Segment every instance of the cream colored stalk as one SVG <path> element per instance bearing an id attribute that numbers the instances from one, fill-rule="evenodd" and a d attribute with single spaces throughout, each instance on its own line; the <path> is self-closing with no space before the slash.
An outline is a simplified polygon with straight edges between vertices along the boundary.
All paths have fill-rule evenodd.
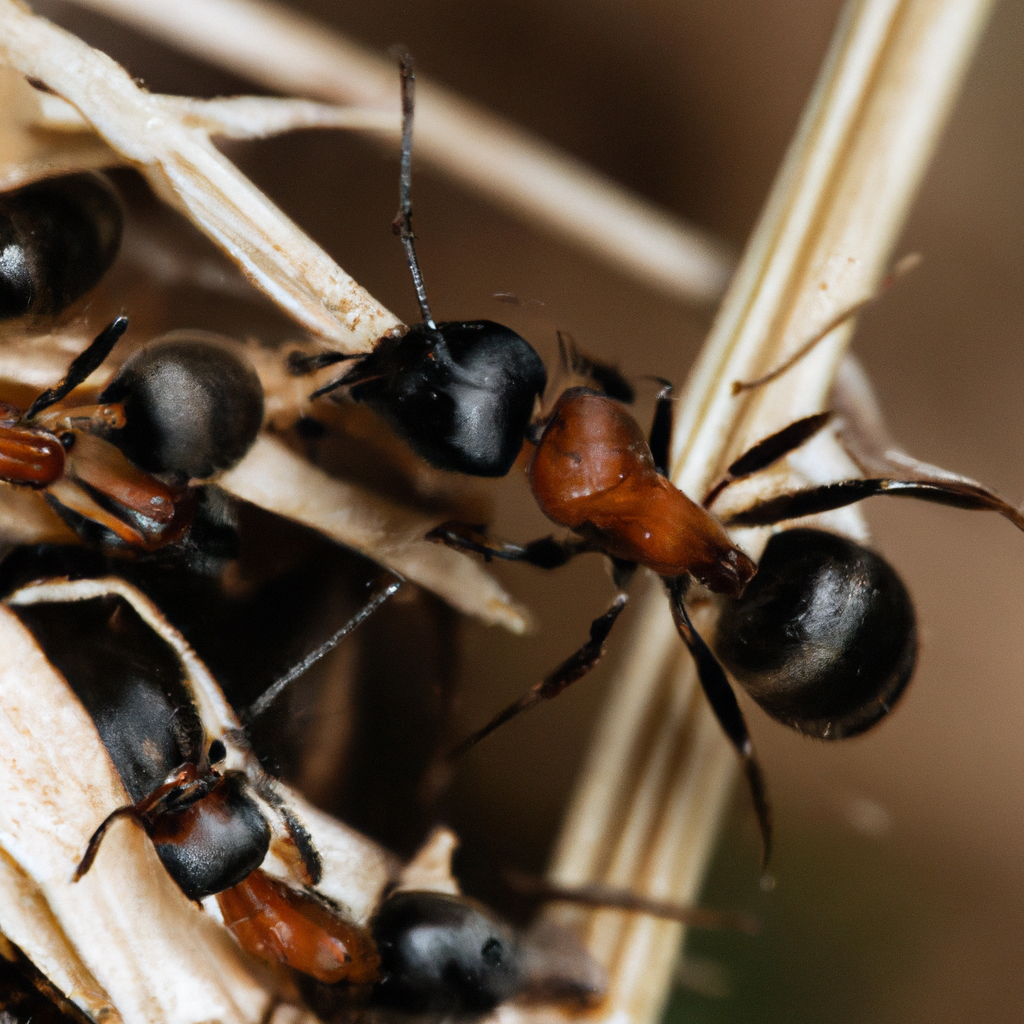
<path id="1" fill-rule="evenodd" d="M 872 291 L 886 267 L 910 202 L 942 127 L 991 4 L 988 0 L 853 0 L 847 7 L 791 148 L 680 404 L 673 446 L 672 477 L 689 494 L 698 494 L 751 442 L 806 414 L 822 409 L 851 327 L 838 328 L 793 370 L 764 389 L 735 396 L 731 384 L 756 377 L 779 363 L 839 311 Z M 735 773 L 735 757 L 711 716 L 672 625 L 660 586 L 647 592 L 564 825 L 549 874 L 562 883 L 600 882 L 687 903 L 696 898 Z M 618 913 L 549 912 L 583 929 L 590 950 L 610 968 L 610 989 L 597 1019 L 641 1024 L 656 1020 L 664 1005 L 683 932 L 679 925 Z M 806 476 L 836 477 L 846 470 L 828 460 L 801 468 Z M 556 1016 L 551 1011 L 503 1010 L 506 1024 Z M 758 537 L 747 534 L 738 539 L 756 555 Z"/>
<path id="2" fill-rule="evenodd" d="M 654 287 L 687 301 L 707 302 L 717 299 L 724 289 L 734 262 L 724 247 L 699 229 L 681 222 L 573 158 L 509 122 L 421 78 L 417 86 L 416 155 L 494 201 Z M 129 24 L 249 79 L 288 94 L 312 96 L 365 107 L 395 104 L 398 95 L 395 63 L 282 6 L 262 0 L 117 0 L 73 0 Z"/>
<path id="3" fill-rule="evenodd" d="M 400 326 L 396 317 L 381 306 L 275 206 L 210 142 L 208 126 L 193 110 L 144 91 L 112 59 L 12 0 L 0 0 L 0 60 L 52 90 L 72 105 L 121 159 L 137 167 L 161 196 L 191 217 L 242 269 L 245 274 L 306 329 L 348 352 L 367 351 L 379 338 Z"/>

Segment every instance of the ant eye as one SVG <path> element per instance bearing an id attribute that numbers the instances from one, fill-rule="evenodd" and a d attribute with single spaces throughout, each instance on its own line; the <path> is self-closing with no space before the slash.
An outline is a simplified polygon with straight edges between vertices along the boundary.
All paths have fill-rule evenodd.
<path id="1" fill-rule="evenodd" d="M 98 283 L 113 261 L 120 246 L 123 216 L 118 198 L 103 177 L 86 173 L 48 179 L 0 196 L 0 252 L 4 253 L 0 269 L 0 320 L 31 314 L 52 315 L 60 312 Z"/>
<path id="2" fill-rule="evenodd" d="M 127 426 L 111 433 L 111 440 L 138 466 L 152 473 L 172 473 L 199 480 L 231 468 L 245 455 L 262 426 L 264 403 L 263 390 L 255 370 L 245 358 L 212 335 L 201 332 L 176 332 L 141 349 L 126 362 L 99 398 L 101 402 L 123 402 Z"/>
<path id="3" fill-rule="evenodd" d="M 817 530 L 793 529 L 771 537 L 756 575 L 740 599 L 726 603 L 718 627 L 716 651 L 728 670 L 769 715 L 800 732 L 823 739 L 843 738 L 868 730 L 889 712 L 909 682 L 916 661 L 917 641 L 914 608 L 906 588 L 892 567 L 879 555 L 847 539 Z"/>
<path id="4" fill-rule="evenodd" d="M 501 942 L 495 938 L 490 938 L 484 945 L 481 950 L 481 957 L 484 962 L 490 966 L 496 966 L 501 964 L 503 957 L 503 947 Z"/>
<path id="5" fill-rule="evenodd" d="M 210 764 L 217 764 L 223 761 L 226 757 L 227 753 L 224 744 L 221 740 L 215 740 L 211 742 L 208 753 L 208 759 Z"/>

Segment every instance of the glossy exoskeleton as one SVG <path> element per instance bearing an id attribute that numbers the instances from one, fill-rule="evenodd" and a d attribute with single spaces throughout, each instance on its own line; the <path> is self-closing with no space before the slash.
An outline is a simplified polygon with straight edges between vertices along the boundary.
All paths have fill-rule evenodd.
<path id="1" fill-rule="evenodd" d="M 92 718 L 130 797 L 169 874 L 191 899 L 200 899 L 240 882 L 262 863 L 270 843 L 270 829 L 262 810 L 246 791 L 244 775 L 215 771 L 215 763 L 224 757 L 223 744 L 207 737 L 185 679 L 181 659 L 122 596 L 110 595 L 83 601 L 16 605 L 12 608 L 35 637 L 48 660 L 58 669 Z"/>
<path id="2" fill-rule="evenodd" d="M 431 315 L 416 255 L 411 224 L 411 155 L 414 73 L 409 57 L 401 58 L 404 113 L 400 189 L 401 208 L 394 224 L 406 250 L 423 321 L 409 328 L 403 337 L 381 339 L 371 353 L 357 358 L 336 353 L 291 359 L 293 371 L 301 373 L 347 359 L 358 360 L 344 375 L 314 393 L 314 397 L 345 389 L 351 398 L 368 405 L 384 418 L 412 449 L 435 468 L 488 478 L 507 475 L 520 451 L 537 401 L 548 382 L 544 364 L 530 343 L 509 328 L 489 320 L 436 323 Z"/>
<path id="3" fill-rule="evenodd" d="M 531 990 L 586 1002 L 601 994 L 601 972 L 584 952 L 543 965 L 547 944 L 519 934 L 476 902 L 461 896 L 423 890 L 399 891 L 383 897 L 366 929 L 351 922 L 342 909 L 312 888 L 299 889 L 260 870 L 273 832 L 267 815 L 281 820 L 311 887 L 320 880 L 321 861 L 308 834 L 275 786 L 249 757 L 239 769 L 226 766 L 243 739 L 235 732 L 213 739 L 205 728 L 193 679 L 175 647 L 150 622 L 154 609 L 137 604 L 123 584 L 108 579 L 58 584 L 49 597 L 32 587 L 13 593 L 8 603 L 89 713 L 133 803 L 113 811 L 97 828 L 75 876 L 88 872 L 108 829 L 125 816 L 144 826 L 169 874 L 192 900 L 214 895 L 223 921 L 244 949 L 270 962 L 284 964 L 324 984 L 362 987 L 375 1004 L 414 1013 L 429 1006 L 458 1017 L 473 1017 L 507 999 Z M 370 601 L 374 608 L 398 587 L 392 582 Z M 366 616 L 357 616 L 345 627 L 347 632 Z"/>
<path id="4" fill-rule="evenodd" d="M 617 584 L 623 588 L 639 564 L 662 576 L 676 628 L 696 661 L 700 682 L 723 729 L 743 761 L 761 830 L 765 860 L 770 849 L 771 817 L 762 777 L 744 718 L 721 663 L 692 625 L 685 603 L 692 580 L 739 604 L 728 609 L 716 641 L 728 665 L 770 714 L 802 731 L 829 739 L 862 731 L 885 715 L 909 680 L 917 647 L 912 608 L 901 582 L 880 557 L 847 542 L 804 531 L 776 538 L 760 568 L 731 541 L 724 526 L 767 526 L 845 506 L 874 495 L 910 496 L 962 508 L 996 511 L 1024 530 L 1024 515 L 981 485 L 912 460 L 885 441 L 862 446 L 862 477 L 769 496 L 719 521 L 708 509 L 731 483 L 770 466 L 809 440 L 832 420 L 831 412 L 816 414 L 790 424 L 740 456 L 698 506 L 666 479 L 671 416 L 668 394 L 661 395 L 649 442 L 624 405 L 588 388 L 564 391 L 543 426 L 528 473 L 534 496 L 547 517 L 574 532 L 565 541 L 549 537 L 524 545 L 502 544 L 463 524 L 446 524 L 431 533 L 435 540 L 485 555 L 553 568 L 586 551 L 600 551 L 612 559 Z M 453 753 L 460 754 L 520 712 L 556 695 L 591 669 L 603 655 L 605 641 L 627 598 L 621 591 L 608 610 L 592 623 L 590 640 L 550 675 L 460 744 Z M 751 646 L 744 644 L 745 630 L 752 629 Z"/>
<path id="5" fill-rule="evenodd" d="M 913 604 L 902 580 L 882 557 L 850 539 L 815 529 L 790 529 L 771 537 L 758 565 L 758 572 L 740 599 L 725 602 L 717 625 L 715 651 L 732 676 L 770 716 L 800 732 L 824 740 L 856 735 L 872 727 L 893 708 L 913 674 L 917 649 L 917 632 Z"/>
<path id="6" fill-rule="evenodd" d="M 374 992 L 374 1002 L 410 1013 L 462 1016 L 482 1014 L 520 993 L 526 984 L 521 951 L 514 931 L 482 906 L 464 898 L 437 892 L 398 892 L 384 902 L 374 919 L 373 931 L 381 959 L 381 978 Z"/>
<path id="7" fill-rule="evenodd" d="M 376 979 L 377 957 L 370 933 L 346 920 L 328 900 L 285 884 L 259 871 L 271 843 L 270 813 L 281 823 L 307 885 L 318 882 L 322 864 L 306 830 L 250 755 L 242 758 L 242 767 L 228 768 L 226 740 L 208 735 L 180 653 L 144 619 L 133 603 L 114 587 L 107 592 L 74 600 L 32 600 L 13 595 L 10 605 L 89 713 L 131 800 L 100 822 L 75 873 L 78 878 L 90 869 L 107 831 L 117 820 L 128 816 L 144 827 L 170 876 L 191 900 L 216 895 L 223 919 L 245 949 L 270 961 L 285 963 L 324 982 L 364 984 Z M 230 736 L 232 748 L 238 750 L 240 736 Z M 93 589 L 103 590 L 103 581 L 89 582 Z"/>
<path id="8" fill-rule="evenodd" d="M 0 320 L 30 314 L 57 315 L 98 283 L 113 261 L 120 246 L 123 216 L 119 200 L 106 180 L 97 174 L 84 173 L 46 179 L 0 196 Z"/>
<path id="9" fill-rule="evenodd" d="M 177 331 L 151 342 L 130 357 L 100 395 L 100 402 L 122 404 L 126 423 L 111 438 L 134 464 L 153 474 L 169 474 L 184 479 L 205 479 L 235 466 L 248 451 L 263 425 L 264 393 L 254 367 L 216 336 L 205 332 Z"/>
<path id="10" fill-rule="evenodd" d="M 152 551 L 181 540 L 194 520 L 198 496 L 189 481 L 229 468 L 243 456 L 256 437 L 262 423 L 263 393 L 258 377 L 246 360 L 212 338 L 176 335 L 143 348 L 125 363 L 95 405 L 67 408 L 58 405 L 102 363 L 128 326 L 127 317 L 118 317 L 72 362 L 62 382 L 42 393 L 27 411 L 4 405 L 0 411 L 0 481 L 41 489 L 53 509 L 86 540 L 110 551 Z"/>

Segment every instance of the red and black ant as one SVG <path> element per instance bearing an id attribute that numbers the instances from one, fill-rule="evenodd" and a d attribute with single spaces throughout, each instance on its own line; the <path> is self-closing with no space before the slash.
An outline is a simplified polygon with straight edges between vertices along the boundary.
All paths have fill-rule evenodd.
<path id="1" fill-rule="evenodd" d="M 114 319 L 72 363 L 62 381 L 41 394 L 26 411 L 4 404 L 0 410 L 0 482 L 39 489 L 63 520 L 86 540 L 110 552 L 152 552 L 181 540 L 192 525 L 198 500 L 192 482 L 207 478 L 236 464 L 254 441 L 262 425 L 264 400 L 259 377 L 246 359 L 207 336 L 178 332 L 150 343 L 129 358 L 100 395 L 98 404 L 63 409 L 57 405 L 101 365 L 129 325 L 126 316 Z"/>
<path id="2" fill-rule="evenodd" d="M 132 802 L 109 813 L 94 832 L 75 874 L 76 881 L 90 870 L 106 833 L 117 820 L 130 817 L 145 829 L 168 873 L 190 899 L 215 898 L 221 918 L 243 948 L 270 963 L 283 964 L 321 983 L 365 990 L 372 1005 L 413 1013 L 444 1013 L 460 1017 L 479 1016 L 504 1001 L 524 993 L 588 1003 L 600 996 L 602 972 L 581 949 L 552 960 L 544 939 L 520 933 L 476 901 L 454 893 L 402 887 L 370 897 L 375 909 L 362 924 L 316 889 L 325 868 L 309 834 L 275 781 L 266 776 L 246 746 L 242 729 L 208 731 L 195 678 L 168 636 L 152 627 L 153 608 L 136 591 L 117 580 L 45 581 L 14 592 L 7 602 L 90 715 Z M 266 710 L 288 682 L 358 626 L 401 586 L 394 578 L 381 586 L 351 620 L 249 709 L 250 718 Z M 262 867 L 274 833 L 291 848 L 289 859 L 302 887 L 272 877 Z M 270 827 L 274 817 L 284 830 Z"/>
<path id="3" fill-rule="evenodd" d="M 61 312 L 100 281 L 119 251 L 124 218 L 118 198 L 104 178 L 96 174 L 82 173 L 45 179 L 0 196 L 0 310 L 0 321 L 27 315 L 53 315 Z"/>
<path id="4" fill-rule="evenodd" d="M 833 420 L 829 411 L 803 418 L 758 443 L 730 466 L 727 474 L 698 506 L 670 483 L 666 475 L 671 417 L 670 396 L 662 392 L 649 441 L 622 403 L 590 388 L 572 388 L 563 393 L 539 428 L 535 451 L 527 471 L 533 493 L 545 516 L 573 532 L 566 540 L 549 537 L 524 545 L 494 542 L 476 528 L 450 522 L 432 532 L 432 539 L 479 554 L 554 568 L 585 552 L 600 552 L 611 558 L 619 593 L 607 611 L 592 623 L 590 640 L 539 684 L 462 742 L 452 754 L 460 755 L 515 715 L 557 694 L 589 671 L 602 657 L 607 636 L 626 603 L 625 586 L 640 564 L 662 576 L 677 630 L 694 657 L 700 681 L 715 715 L 743 762 L 760 827 L 765 862 L 771 847 L 771 815 L 761 772 L 744 718 L 722 664 L 693 626 L 685 602 L 694 581 L 727 599 L 716 637 L 717 652 L 735 678 L 770 715 L 800 731 L 826 739 L 862 732 L 886 715 L 909 681 L 916 655 L 916 630 L 912 603 L 900 579 L 882 558 L 852 541 L 815 530 L 789 530 L 771 539 L 759 567 L 731 541 L 724 527 L 770 525 L 843 507 L 874 495 L 909 496 L 961 508 L 996 511 L 1024 530 L 1024 515 L 980 484 L 919 463 L 881 443 L 867 453 L 849 409 L 844 437 L 866 476 L 770 496 L 719 521 L 708 509 L 732 482 L 763 470 L 804 444 Z"/>

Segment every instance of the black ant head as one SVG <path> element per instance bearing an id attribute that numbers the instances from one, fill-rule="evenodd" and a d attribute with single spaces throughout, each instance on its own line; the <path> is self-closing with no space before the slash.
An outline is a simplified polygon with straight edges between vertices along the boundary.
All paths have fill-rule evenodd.
<path id="1" fill-rule="evenodd" d="M 153 824 L 151 836 L 164 867 L 189 899 L 199 900 L 237 885 L 261 865 L 268 851 L 271 837 L 269 825 L 260 807 L 247 792 L 244 779 L 235 773 L 224 776 L 200 802 L 183 811 L 162 816 Z"/>
<path id="2" fill-rule="evenodd" d="M 101 395 L 100 402 L 123 403 L 127 426 L 112 433 L 111 439 L 138 467 L 153 473 L 169 473 L 189 479 L 203 479 L 233 467 L 247 452 L 262 426 L 264 406 L 263 388 L 252 365 L 242 356 L 204 332 L 174 332 L 141 349 L 127 360 Z"/>
<path id="3" fill-rule="evenodd" d="M 537 397 L 543 393 L 547 380 L 546 368 L 531 345 L 513 330 L 491 321 L 434 323 L 416 255 L 411 219 L 411 159 L 415 74 L 410 57 L 400 55 L 403 119 L 399 211 L 394 224 L 406 254 L 423 320 L 398 339 L 384 339 L 341 384 L 350 385 L 350 396 L 371 406 L 390 423 L 414 451 L 436 468 L 477 476 L 496 477 L 507 474 L 521 449 Z"/>
<path id="4" fill-rule="evenodd" d="M 917 636 L 913 605 L 903 582 L 884 558 L 852 541 L 817 529 L 793 529 L 774 535 L 767 545 L 756 575 L 740 599 L 726 603 L 718 626 L 716 651 L 728 670 L 769 715 L 800 732 L 823 739 L 841 738 L 864 732 L 888 714 L 910 680 L 916 662 Z"/>
<path id="5" fill-rule="evenodd" d="M 466 898 L 426 891 L 411 891 L 395 893 L 383 903 L 372 928 L 381 958 L 381 979 L 373 994 L 376 1003 L 409 1013 L 441 1014 L 454 1017 L 478 1016 L 521 991 L 524 981 L 520 950 L 512 930 L 479 905 Z"/>
<path id="6" fill-rule="evenodd" d="M 118 198 L 104 178 L 90 172 L 47 179 L 0 196 L 0 251 L 5 255 L 0 267 L 0 320 L 29 314 L 48 315 L 59 313 L 98 283 L 114 260 L 120 245 L 124 217 Z"/>
<path id="7" fill-rule="evenodd" d="M 487 320 L 414 325 L 401 339 L 384 341 L 354 370 L 351 397 L 367 404 L 386 419 L 415 452 L 436 468 L 477 476 L 496 477 L 507 474 L 519 453 L 538 397 L 543 393 L 548 378 L 542 361 L 527 341 L 509 328 Z"/>

